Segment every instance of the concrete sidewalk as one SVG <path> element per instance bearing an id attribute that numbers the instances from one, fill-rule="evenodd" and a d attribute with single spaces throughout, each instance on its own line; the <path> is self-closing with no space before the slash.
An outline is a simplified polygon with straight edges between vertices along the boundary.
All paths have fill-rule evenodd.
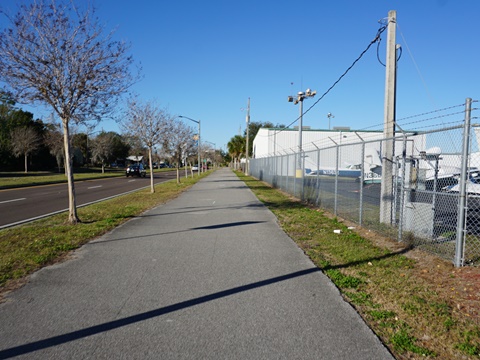
<path id="1" fill-rule="evenodd" d="M 125 224 L 75 252 L 73 260 L 38 271 L 27 285 L 11 294 L 0 307 L 0 359 L 16 356 L 27 359 L 369 359 L 394 359 L 351 306 L 344 302 L 338 291 L 279 227 L 273 215 L 229 169 L 217 171 L 168 204 L 162 205 Z"/>

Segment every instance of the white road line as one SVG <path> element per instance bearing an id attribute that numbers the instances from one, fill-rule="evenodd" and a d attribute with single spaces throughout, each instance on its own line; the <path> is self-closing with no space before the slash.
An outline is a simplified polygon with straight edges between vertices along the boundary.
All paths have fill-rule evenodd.
<path id="1" fill-rule="evenodd" d="M 26 200 L 26 198 L 21 198 L 17 199 L 9 200 L 5 201 L 1 201 L 0 204 L 12 202 Z"/>
<path id="2" fill-rule="evenodd" d="M 100 185 L 96 186 L 88 187 L 88 189 L 93 189 L 102 187 L 102 185 Z"/>
<path id="3" fill-rule="evenodd" d="M 68 211 L 68 208 L 41 215 L 31 218 L 18 221 L 10 224 L 0 225 L 0 229 L 2 229 L 23 224 L 57 214 Z M 96 203 L 111 199 L 132 193 L 145 189 L 147 189 L 151 186 L 143 186 L 143 187 L 115 195 L 100 199 L 94 201 L 79 205 L 77 205 L 78 208 L 90 205 Z M 131 179 L 129 182 L 137 180 Z M 25 199 L 20 199 L 23 200 Z"/>

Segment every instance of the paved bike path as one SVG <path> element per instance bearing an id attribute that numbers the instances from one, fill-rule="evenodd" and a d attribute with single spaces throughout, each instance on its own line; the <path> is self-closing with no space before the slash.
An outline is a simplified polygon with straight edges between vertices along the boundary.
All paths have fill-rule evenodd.
<path id="1" fill-rule="evenodd" d="M 274 216 L 230 170 L 222 169 L 202 180 L 176 199 L 149 211 L 76 251 L 71 260 L 42 270 L 33 275 L 27 285 L 9 295 L 0 308 L 0 359 L 14 357 L 29 359 L 340 359 L 394 359 L 351 306 L 344 301 L 338 291 L 279 227 Z"/>

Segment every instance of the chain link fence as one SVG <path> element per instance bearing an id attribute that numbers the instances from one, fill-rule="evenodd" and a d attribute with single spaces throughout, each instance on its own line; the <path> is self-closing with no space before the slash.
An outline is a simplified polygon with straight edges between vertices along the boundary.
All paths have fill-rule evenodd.
<path id="1" fill-rule="evenodd" d="M 250 160 L 250 174 L 255 177 L 299 198 L 304 202 L 318 207 L 403 243 L 414 246 L 454 262 L 456 266 L 473 265 L 480 263 L 480 150 L 476 138 L 480 139 L 480 126 L 475 124 L 470 125 L 470 117 L 463 124 L 430 131 L 413 131 L 396 133 L 394 138 L 366 141 L 356 132 L 349 132 L 348 136 L 356 136 L 358 140 L 342 144 L 342 131 L 336 141 L 332 140 L 333 145 L 312 150 Z M 390 160 L 383 157 L 385 147 L 393 145 L 394 155 Z M 386 167 L 390 167 L 392 179 L 382 179 Z"/>

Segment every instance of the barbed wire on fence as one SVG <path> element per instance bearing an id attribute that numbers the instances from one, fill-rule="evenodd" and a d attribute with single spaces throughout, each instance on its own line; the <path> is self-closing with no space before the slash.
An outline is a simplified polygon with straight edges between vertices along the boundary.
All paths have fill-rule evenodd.
<path id="1" fill-rule="evenodd" d="M 440 128 L 438 121 L 432 124 L 427 123 L 441 119 L 451 118 L 465 113 L 465 110 L 438 115 L 425 118 L 421 118 L 432 114 L 436 114 L 460 107 L 465 104 L 459 104 L 408 116 L 397 120 L 400 131 L 409 134 L 420 133 L 426 131 L 432 132 L 443 131 L 448 127 L 452 129 L 460 126 L 464 123 L 464 119 L 457 119 L 446 122 L 442 121 Z M 309 151 L 331 147 L 338 144 L 328 134 L 335 134 L 335 136 L 339 133 L 344 137 L 348 134 L 361 134 L 357 143 L 382 140 L 383 129 L 371 130 L 374 127 L 383 127 L 383 124 L 379 124 L 358 130 L 336 131 L 325 131 L 323 138 L 308 143 L 304 143 L 303 147 L 305 151 Z M 267 137 L 273 144 L 276 149 L 273 153 L 271 152 L 260 157 L 265 157 L 291 154 L 299 151 L 297 146 L 287 148 L 282 146 L 281 142 L 275 140 L 274 136 L 280 132 L 275 129 L 272 134 L 270 131 L 266 135 L 256 134 L 260 137 Z M 401 129 L 408 125 L 416 125 L 422 124 L 422 126 L 416 126 L 415 129 L 407 130 Z M 404 123 L 402 121 L 418 118 L 418 120 Z M 454 139 L 450 139 L 451 146 L 455 144 Z M 341 146 L 349 144 L 353 144 L 352 141 L 348 141 Z M 472 108 L 472 113 L 479 110 L 479 108 Z M 478 117 L 474 116 L 470 120 L 478 119 Z M 287 130 L 292 131 L 292 129 L 282 129 L 282 131 Z M 476 99 L 472 102 L 478 102 Z"/>
<path id="2" fill-rule="evenodd" d="M 343 143 L 340 143 L 340 140 L 336 141 L 330 137 L 325 138 L 315 141 L 304 143 L 302 147 L 304 152 L 308 152 L 333 148 L 339 146 L 344 148 L 365 143 L 383 142 L 388 139 L 383 138 L 383 132 L 381 131 L 369 133 L 363 133 L 360 131 L 346 131 L 342 133 L 342 139 Z M 438 124 L 432 124 L 418 127 L 414 130 L 396 133 L 394 136 L 395 139 L 402 139 L 405 134 L 407 137 L 425 134 L 433 134 L 450 130 L 457 130 L 463 126 L 463 119 L 457 119 L 457 120 L 442 124 L 442 127 L 438 128 Z M 285 147 L 279 142 L 274 142 L 272 139 L 272 142 L 277 149 L 273 152 L 272 151 L 257 158 L 261 158 L 288 155 L 290 154 L 294 154 L 298 152 L 298 146 L 290 147 L 289 148 Z M 415 145 L 415 147 L 418 153 L 421 151 Z M 472 117 L 471 120 L 478 119 L 478 117 Z M 352 135 L 348 139 L 343 136 Z M 356 134 L 356 138 L 352 136 Z"/>
<path id="3" fill-rule="evenodd" d="M 410 122 L 408 123 L 402 123 L 402 126 L 416 124 L 428 122 L 428 121 L 441 119 L 452 116 L 465 113 L 465 111 L 461 111 L 459 112 L 451 113 L 428 118 Z M 400 123 L 401 120 L 397 120 L 396 123 Z M 442 122 L 442 126 L 446 124 Z M 436 124 L 437 126 L 439 125 L 437 124 Z"/>
<path id="4" fill-rule="evenodd" d="M 351 144 L 355 144 L 365 142 L 378 141 L 383 138 L 383 132 L 379 131 L 366 133 L 362 133 L 361 131 L 341 131 L 342 140 L 347 142 L 339 145 L 343 146 Z M 304 145 L 304 148 L 310 144 L 312 144 L 317 149 L 322 149 L 327 147 L 336 146 L 336 142 L 330 137 L 322 139 Z M 349 135 L 355 135 L 355 141 L 345 140 L 344 136 Z M 360 137 L 357 135 L 360 133 Z"/>
<path id="5" fill-rule="evenodd" d="M 427 118 L 423 118 L 413 122 L 406 123 L 402 123 L 403 121 L 428 115 L 445 111 L 450 110 L 454 108 L 465 106 L 465 104 L 456 105 L 450 106 L 443 108 L 417 114 L 412 115 L 398 119 L 395 121 L 403 126 L 414 124 L 421 123 L 442 118 L 446 117 L 465 113 L 465 110 L 460 111 L 443 115 Z M 381 123 L 375 124 L 358 130 L 363 131 L 374 129 L 383 129 L 385 123 Z M 478 110 L 478 108 L 471 108 L 472 112 Z M 477 103 L 477 100 L 472 101 Z"/>
<path id="6" fill-rule="evenodd" d="M 437 128 L 439 132 L 440 131 L 444 131 L 446 125 L 451 125 L 458 124 L 460 127 L 464 120 L 462 119 L 453 121 L 450 122 L 442 123 L 442 127 L 439 127 L 439 124 L 423 125 L 425 126 L 417 127 L 415 130 L 418 132 L 422 130 L 423 129 L 428 129 Z"/>
<path id="7" fill-rule="evenodd" d="M 455 105 L 440 109 L 438 109 L 422 113 L 408 116 L 403 118 L 397 119 L 397 121 L 401 121 L 405 120 L 422 116 L 428 115 L 439 112 L 444 111 L 463 106 L 465 106 L 465 104 L 458 104 L 460 105 Z"/>

